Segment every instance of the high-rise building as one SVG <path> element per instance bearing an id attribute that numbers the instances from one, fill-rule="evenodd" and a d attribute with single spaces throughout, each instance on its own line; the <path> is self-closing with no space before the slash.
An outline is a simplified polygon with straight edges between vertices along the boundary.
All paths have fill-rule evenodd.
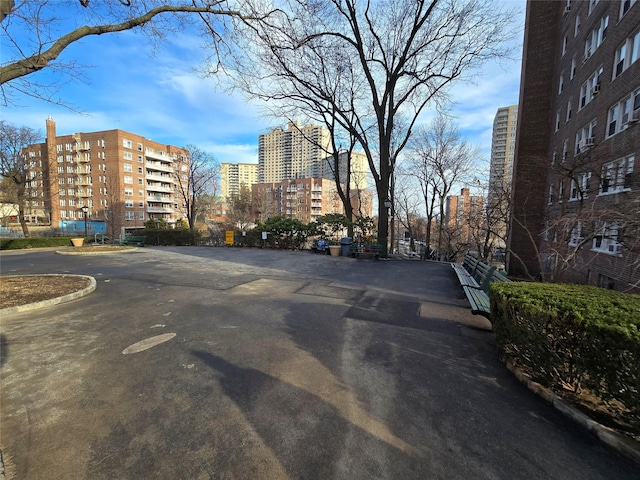
<path id="1" fill-rule="evenodd" d="M 639 247 L 640 189 L 636 156 L 640 148 L 640 4 L 637 0 L 615 1 L 529 1 L 527 6 L 513 186 L 512 214 L 510 223 L 508 269 L 511 275 L 565 280 L 621 290 L 640 291 L 640 260 Z"/>
<path id="2" fill-rule="evenodd" d="M 289 122 L 287 130 L 275 129 L 269 133 L 260 135 L 258 144 L 259 156 L 258 160 L 259 168 L 258 175 L 260 183 L 268 183 L 299 178 L 320 177 L 321 160 L 332 153 L 329 130 L 320 126 L 308 125 L 303 127 L 297 122 Z"/>
<path id="3" fill-rule="evenodd" d="M 227 200 L 234 195 L 238 195 L 243 188 L 246 188 L 249 192 L 253 184 L 258 182 L 258 164 L 242 163 L 220 163 L 221 185 L 221 195 L 223 199 Z"/>
<path id="4" fill-rule="evenodd" d="M 499 108 L 494 119 L 493 127 L 489 182 L 487 204 L 487 221 L 491 223 L 490 230 L 493 236 L 492 241 L 493 246 L 504 248 L 507 231 L 507 227 L 513 167 L 516 140 L 518 105 L 505 107 Z"/>
<path id="5" fill-rule="evenodd" d="M 340 183 L 344 185 L 348 174 L 350 173 L 350 190 L 364 190 L 368 188 L 368 165 L 366 155 L 358 152 L 351 152 L 350 161 L 347 152 L 341 152 L 338 156 L 338 173 Z M 321 160 L 320 165 L 317 169 L 317 177 L 335 180 L 335 161 L 332 155 Z"/>
<path id="6" fill-rule="evenodd" d="M 62 231 L 80 230 L 77 224 L 89 220 L 89 233 L 104 232 L 117 236 L 123 228 L 140 228 L 149 219 L 161 219 L 170 224 L 184 217 L 178 182 L 186 183 L 189 170 L 188 152 L 180 148 L 155 142 L 133 133 L 117 130 L 70 134 L 57 136 L 55 120 L 48 118 L 46 122 L 46 139 L 44 143 L 29 145 L 24 149 L 28 162 L 28 174 L 31 179 L 28 202 L 31 207 L 44 209 L 53 227 Z"/>

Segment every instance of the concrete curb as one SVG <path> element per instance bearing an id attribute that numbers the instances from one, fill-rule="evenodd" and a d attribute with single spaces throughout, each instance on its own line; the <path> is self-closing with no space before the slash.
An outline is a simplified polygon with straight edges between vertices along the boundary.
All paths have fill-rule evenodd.
<path id="1" fill-rule="evenodd" d="M 88 286 L 81 290 L 65 295 L 58 297 L 29 304 L 0 309 L 0 314 L 5 314 L 21 312 L 47 307 L 71 301 L 87 295 L 95 290 L 97 286 L 95 278 L 83 275 L 72 275 L 44 274 L 42 275 L 23 275 L 26 276 L 40 276 L 63 277 L 80 277 L 88 279 L 90 282 Z"/>
<path id="2" fill-rule="evenodd" d="M 534 381 L 519 368 L 509 361 L 506 364 L 507 368 L 515 375 L 517 379 L 523 383 L 533 392 L 540 396 L 548 403 L 582 427 L 594 434 L 603 442 L 629 458 L 640 464 L 640 442 L 639 442 L 597 422 L 575 408 L 569 405 L 560 398 L 538 383 Z"/>
<path id="3" fill-rule="evenodd" d="M 110 251 L 97 251 L 93 252 L 87 251 L 73 251 L 74 247 L 70 247 L 69 246 L 70 250 L 58 250 L 54 253 L 61 255 L 85 255 L 89 256 L 96 255 L 102 255 L 122 253 L 128 253 L 136 250 L 139 248 L 135 247 L 124 248 L 120 250 Z"/>

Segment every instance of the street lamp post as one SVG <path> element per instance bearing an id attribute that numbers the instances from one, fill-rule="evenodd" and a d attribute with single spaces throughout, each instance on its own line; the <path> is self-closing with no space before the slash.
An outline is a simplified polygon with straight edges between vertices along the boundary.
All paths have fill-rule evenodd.
<path id="1" fill-rule="evenodd" d="M 85 239 L 88 235 L 87 226 L 87 221 L 88 207 L 85 205 L 81 207 L 82 213 L 83 211 L 84 221 L 84 235 Z"/>

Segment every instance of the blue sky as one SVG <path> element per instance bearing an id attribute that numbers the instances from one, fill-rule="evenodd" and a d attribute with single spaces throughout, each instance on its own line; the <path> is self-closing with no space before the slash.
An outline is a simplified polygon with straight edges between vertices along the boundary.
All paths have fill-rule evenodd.
<path id="1" fill-rule="evenodd" d="M 71 105 L 81 113 L 25 96 L 14 97 L 16 104 L 2 108 L 2 119 L 19 126 L 25 125 L 44 132 L 45 119 L 51 115 L 56 122 L 58 134 L 105 130 L 117 128 L 139 134 L 158 142 L 180 146 L 193 144 L 212 153 L 219 162 L 257 162 L 257 136 L 285 123 L 283 119 L 263 118 L 258 105 L 245 102 L 240 94 L 232 94 L 216 89 L 217 82 L 213 79 L 203 79 L 194 71 L 203 63 L 204 55 L 195 31 L 173 36 L 154 53 L 144 38 L 132 32 L 89 37 L 69 47 L 63 54 L 64 60 L 74 60 L 89 67 L 83 70 L 83 81 L 75 80 L 63 86 L 58 95 L 64 103 Z M 488 161 L 493 119 L 498 108 L 518 103 L 521 44 L 525 0 L 508 1 L 509 6 L 520 10 L 515 61 L 489 64 L 475 77 L 475 85 L 459 84 L 453 89 L 453 113 L 464 137 L 473 144 L 477 144 Z M 29 77 L 32 81 L 47 82 L 55 74 L 47 69 Z"/>

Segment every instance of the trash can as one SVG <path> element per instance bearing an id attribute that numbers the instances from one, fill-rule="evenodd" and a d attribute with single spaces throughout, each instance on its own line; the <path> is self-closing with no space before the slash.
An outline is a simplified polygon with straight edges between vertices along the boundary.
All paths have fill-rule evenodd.
<path id="1" fill-rule="evenodd" d="M 351 249 L 352 239 L 349 237 L 344 237 L 340 240 L 341 250 L 341 256 L 349 257 L 351 253 Z"/>

